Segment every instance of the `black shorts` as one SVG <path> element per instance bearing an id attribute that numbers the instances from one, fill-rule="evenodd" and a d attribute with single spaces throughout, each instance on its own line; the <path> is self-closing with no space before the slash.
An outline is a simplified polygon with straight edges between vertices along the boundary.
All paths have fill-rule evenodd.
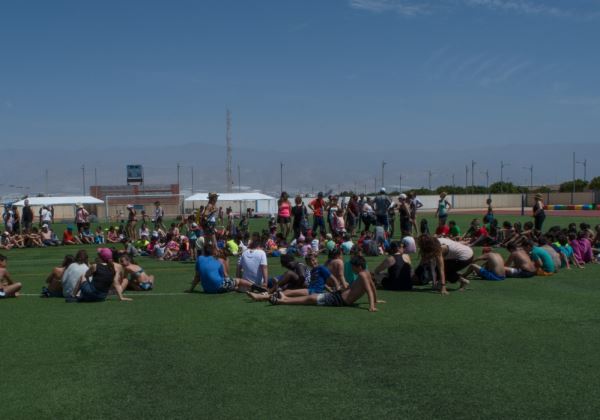
<path id="1" fill-rule="evenodd" d="M 291 218 L 289 217 L 278 216 L 277 221 L 280 224 L 289 224 L 291 220 Z"/>
<path id="2" fill-rule="evenodd" d="M 473 257 L 468 260 L 444 260 L 444 267 L 446 282 L 455 283 L 459 281 L 460 277 L 458 272 L 466 268 L 473 262 Z"/>
<path id="3" fill-rule="evenodd" d="M 342 297 L 342 292 L 337 291 L 332 293 L 322 293 L 318 294 L 317 299 L 317 305 L 322 306 L 332 306 L 336 307 L 347 306 Z"/>

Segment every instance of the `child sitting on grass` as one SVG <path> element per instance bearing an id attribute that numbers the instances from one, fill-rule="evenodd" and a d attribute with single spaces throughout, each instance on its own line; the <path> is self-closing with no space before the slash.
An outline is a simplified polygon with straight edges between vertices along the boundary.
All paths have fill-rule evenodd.
<path id="1" fill-rule="evenodd" d="M 289 297 L 282 293 L 277 293 L 271 296 L 270 302 L 275 305 L 306 305 L 329 306 L 335 306 L 339 307 L 352 305 L 366 293 L 369 301 L 369 312 L 377 312 L 376 303 L 386 303 L 383 301 L 377 301 L 376 290 L 370 274 L 366 269 L 366 262 L 364 258 L 359 256 L 354 256 L 351 260 L 352 271 L 359 276 L 348 289 L 331 292 L 318 293 L 305 296 Z"/>
<path id="2" fill-rule="evenodd" d="M 7 257 L 0 254 L 0 298 L 9 297 L 17 297 L 22 287 L 22 284 L 18 282 L 14 282 L 12 278 L 7 269 Z"/>

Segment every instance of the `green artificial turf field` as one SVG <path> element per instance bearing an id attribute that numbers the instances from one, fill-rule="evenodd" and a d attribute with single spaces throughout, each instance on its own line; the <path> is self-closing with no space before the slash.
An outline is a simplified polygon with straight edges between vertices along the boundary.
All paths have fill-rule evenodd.
<path id="1" fill-rule="evenodd" d="M 418 292 L 379 292 L 379 298 L 386 300 L 377 313 L 368 313 L 365 297 L 355 308 L 277 307 L 251 302 L 242 294 L 210 296 L 201 293 L 181 294 L 193 277 L 193 264 L 158 261 L 142 257 L 139 262 L 158 279 L 155 291 L 147 293 L 128 293 L 135 301 L 119 303 L 115 298 L 96 304 L 67 304 L 62 300 L 24 296 L 0 301 L 2 336 L 0 342 L 2 389 L 1 418 L 346 418 L 501 418 L 597 418 L 600 406 L 595 390 L 600 389 L 600 265 L 562 272 L 551 278 L 511 279 L 499 283 L 473 281 L 468 290 L 444 297 L 426 290 Z M 52 267 L 59 264 L 64 254 L 77 248 L 5 250 L 13 277 L 24 284 L 23 294 L 37 294 Z M 455 218 L 465 230 L 472 216 L 458 214 Z M 547 218 L 546 226 L 571 222 L 569 218 Z M 269 259 L 271 275 L 282 272 L 276 259 Z M 373 268 L 380 258 L 371 259 L 368 264 Z"/>

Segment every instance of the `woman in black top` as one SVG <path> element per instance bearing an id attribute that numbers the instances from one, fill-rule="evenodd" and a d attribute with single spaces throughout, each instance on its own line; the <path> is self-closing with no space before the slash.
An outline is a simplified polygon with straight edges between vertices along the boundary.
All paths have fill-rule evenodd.
<path id="1" fill-rule="evenodd" d="M 303 203 L 301 196 L 297 195 L 295 198 L 295 205 L 291 209 L 291 214 L 293 218 L 293 226 L 294 238 L 298 238 L 301 233 L 305 235 L 308 227 L 307 211 L 306 207 Z"/>
<path id="2" fill-rule="evenodd" d="M 73 297 L 67 298 L 67 302 L 99 302 L 105 300 L 111 288 L 115 289 L 120 301 L 131 301 L 132 299 L 124 297 L 122 293 L 122 288 L 119 282 L 120 273 L 117 271 L 113 262 L 112 251 L 106 248 L 100 248 L 98 251 L 98 263 L 91 265 L 87 273 L 79 280 L 74 289 L 73 293 Z"/>
<path id="3" fill-rule="evenodd" d="M 403 290 L 405 291 L 412 290 L 412 278 L 411 261 L 409 256 L 403 252 L 403 244 L 395 241 L 390 244 L 389 254 L 387 258 L 375 269 L 374 274 L 377 275 L 387 270 L 387 275 L 384 276 L 381 282 L 381 287 L 386 290 Z"/>

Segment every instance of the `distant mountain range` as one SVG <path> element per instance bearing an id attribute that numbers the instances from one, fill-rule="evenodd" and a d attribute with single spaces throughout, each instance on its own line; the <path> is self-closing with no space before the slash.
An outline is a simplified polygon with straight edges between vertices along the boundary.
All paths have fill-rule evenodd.
<path id="1" fill-rule="evenodd" d="M 527 168 L 534 165 L 534 185 L 557 184 L 572 177 L 572 152 L 577 151 L 577 161 L 587 160 L 587 178 L 600 175 L 600 144 L 530 145 L 501 145 L 490 147 L 454 147 L 450 144 L 443 147 L 426 147 L 398 145 L 384 152 L 371 149 L 371 144 L 365 144 L 364 150 L 346 149 L 342 143 L 338 148 L 325 145 L 321 148 L 293 148 L 284 144 L 281 150 L 267 150 L 238 147 L 234 148 L 233 163 L 234 192 L 238 187 L 238 166 L 239 164 L 242 189 L 254 189 L 276 194 L 280 188 L 280 162 L 283 162 L 283 186 L 291 193 L 351 189 L 372 191 L 380 185 L 382 160 L 386 162 L 384 176 L 385 186 L 391 190 L 399 188 L 401 174 L 403 188 L 428 186 L 430 170 L 432 187 L 452 184 L 453 174 L 455 184 L 460 185 L 471 182 L 471 160 L 475 161 L 475 184 L 486 185 L 486 169 L 491 183 L 500 179 L 500 160 L 508 164 L 504 169 L 504 181 L 528 185 L 530 181 L 530 172 Z M 44 193 L 57 194 L 81 194 L 83 187 L 83 175 L 81 167 L 85 166 L 86 189 L 96 181 L 102 185 L 122 185 L 126 182 L 125 165 L 130 164 L 144 164 L 146 184 L 165 184 L 177 182 L 177 163 L 181 164 L 179 172 L 182 190 L 192 191 L 191 173 L 194 166 L 194 191 L 225 191 L 225 148 L 219 145 L 195 143 L 195 144 L 136 147 L 123 146 L 107 149 L 96 147 L 77 149 L 50 148 L 33 150 L 13 148 L 3 150 L 0 168 L 0 192 L 1 196 Z M 577 176 L 583 179 L 583 166 L 577 164 Z M 469 170 L 468 181 L 465 175 L 465 165 Z"/>

